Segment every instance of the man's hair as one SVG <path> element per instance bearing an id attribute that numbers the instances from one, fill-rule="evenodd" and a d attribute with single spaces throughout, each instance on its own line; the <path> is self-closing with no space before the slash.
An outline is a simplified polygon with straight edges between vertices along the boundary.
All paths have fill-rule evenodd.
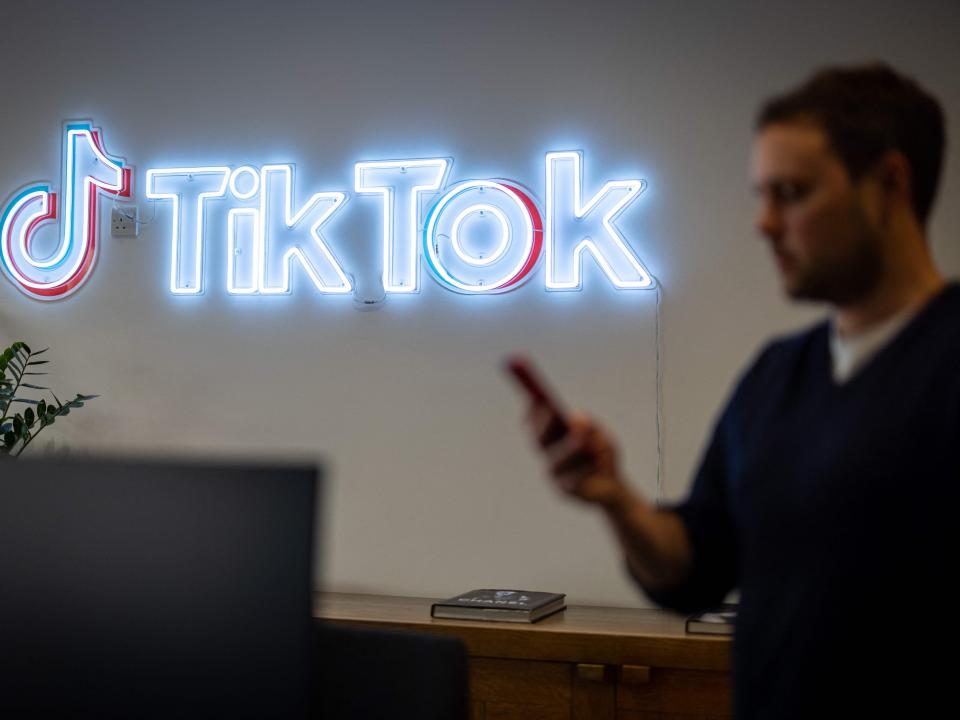
<path id="1" fill-rule="evenodd" d="M 768 100 L 758 114 L 755 128 L 759 131 L 772 124 L 812 121 L 823 129 L 834 152 L 838 155 L 853 180 L 857 180 L 878 162 L 886 152 L 893 150 L 902 152 L 911 166 L 912 207 L 921 225 L 926 225 L 934 200 L 941 170 L 945 139 L 943 111 L 938 100 L 911 79 L 898 73 L 884 62 L 862 66 L 825 68 L 794 90 Z"/>

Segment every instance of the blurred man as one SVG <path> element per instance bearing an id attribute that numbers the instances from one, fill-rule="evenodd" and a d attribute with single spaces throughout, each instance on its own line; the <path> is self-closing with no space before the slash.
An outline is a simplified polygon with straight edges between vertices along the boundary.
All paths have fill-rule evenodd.
<path id="1" fill-rule="evenodd" d="M 736 714 L 741 718 L 874 717 L 898 711 L 920 718 L 949 689 L 942 662 L 934 659 L 934 646 L 958 647 L 943 634 L 951 604 L 960 499 L 960 285 L 945 282 L 932 261 L 925 231 L 940 174 L 945 127 L 939 103 L 916 83 L 884 65 L 824 70 L 795 90 L 768 102 L 758 115 L 750 171 L 759 206 L 755 227 L 767 241 L 786 292 L 793 299 L 825 302 L 830 317 L 807 331 L 770 343 L 738 383 L 717 424 L 687 499 L 675 507 L 656 507 L 638 495 L 620 472 L 614 440 L 598 424 L 581 416 L 569 419 L 569 431 L 558 437 L 558 418 L 535 402 L 530 419 L 555 483 L 569 494 L 600 507 L 611 522 L 637 582 L 660 605 L 686 612 L 717 606 L 734 587 L 741 593 L 733 657 Z"/>

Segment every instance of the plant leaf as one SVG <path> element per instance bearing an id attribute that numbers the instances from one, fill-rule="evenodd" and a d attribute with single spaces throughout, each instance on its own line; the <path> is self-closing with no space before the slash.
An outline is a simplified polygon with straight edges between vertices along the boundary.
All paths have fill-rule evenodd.
<path id="1" fill-rule="evenodd" d="M 39 386 L 28 383 L 21 383 L 21 387 L 29 388 L 33 389 L 42 390 L 48 390 L 49 388 L 43 386 Z"/>
<path id="2" fill-rule="evenodd" d="M 21 403 L 31 405 L 37 405 L 39 401 L 31 399 L 23 398 L 17 398 L 13 400 L 12 399 L 12 403 Z"/>
<path id="3" fill-rule="evenodd" d="M 45 360 L 41 360 L 39 361 L 31 361 L 27 362 L 27 366 L 31 366 L 44 364 L 48 364 L 50 361 Z"/>

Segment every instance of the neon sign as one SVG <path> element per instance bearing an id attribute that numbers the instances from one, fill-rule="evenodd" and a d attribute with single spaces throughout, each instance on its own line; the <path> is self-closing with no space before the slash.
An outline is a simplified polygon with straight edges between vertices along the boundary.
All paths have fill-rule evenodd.
<path id="1" fill-rule="evenodd" d="M 591 257 L 615 289 L 652 289 L 654 281 L 615 222 L 647 187 L 642 179 L 610 180 L 591 196 L 584 192 L 582 154 L 578 150 L 546 153 L 543 212 L 532 191 L 517 181 L 501 179 L 462 180 L 447 187 L 452 161 L 448 158 L 399 159 L 356 162 L 353 191 L 382 198 L 382 285 L 385 293 L 415 293 L 420 289 L 422 267 L 443 287 L 462 294 L 486 294 L 510 291 L 528 281 L 542 258 L 547 291 L 580 290 L 585 260 Z M 232 295 L 289 295 L 292 275 L 297 272 L 321 294 L 354 293 L 351 277 L 325 235 L 327 222 L 344 207 L 349 195 L 339 189 L 306 194 L 297 185 L 294 164 L 272 164 L 259 167 L 227 165 L 149 168 L 144 175 L 144 195 L 169 214 L 169 291 L 175 295 L 201 295 L 208 284 L 206 260 L 213 253 L 225 254 L 226 292 Z M 37 229 L 58 217 L 57 197 L 48 184 L 34 184 L 15 194 L 2 213 L 3 268 L 15 285 L 36 299 L 58 299 L 76 290 L 92 272 L 98 247 L 98 197 L 130 198 L 132 170 L 103 150 L 100 131 L 87 122 L 67 123 L 64 136 L 63 231 L 56 246 L 36 240 Z M 211 229 L 211 203 L 226 203 L 226 227 Z"/>
<path id="2" fill-rule="evenodd" d="M 290 292 L 290 271 L 295 264 L 303 269 L 318 290 L 327 293 L 348 293 L 352 291 L 351 283 L 319 231 L 322 226 L 347 198 L 342 192 L 317 192 L 299 208 L 293 207 L 294 165 L 266 165 L 257 170 L 247 165 L 233 170 L 228 167 L 184 167 L 148 169 L 146 175 L 146 197 L 172 202 L 170 291 L 175 294 L 199 294 L 204 291 L 205 219 L 208 201 L 232 197 L 238 200 L 249 200 L 259 195 L 259 205 L 255 208 L 233 208 L 228 213 L 226 244 L 228 294 L 285 294 Z M 238 255 L 239 236 L 246 234 L 253 251 Z M 247 218 L 247 233 L 240 233 L 241 217 Z M 248 187 L 240 189 L 245 176 Z"/>
<path id="3" fill-rule="evenodd" d="M 127 198 L 131 192 L 131 171 L 120 158 L 109 156 L 104 149 L 101 130 L 85 121 L 67 123 L 64 130 L 62 184 L 63 202 L 59 203 L 50 183 L 40 182 L 23 187 L 4 208 L 0 220 L 0 255 L 4 269 L 15 285 L 29 296 L 43 300 L 59 299 L 77 290 L 92 273 L 99 247 L 99 200 L 101 195 Z M 55 243 L 45 242 L 38 235 L 39 230 L 57 219 L 61 220 L 61 232 Z"/>

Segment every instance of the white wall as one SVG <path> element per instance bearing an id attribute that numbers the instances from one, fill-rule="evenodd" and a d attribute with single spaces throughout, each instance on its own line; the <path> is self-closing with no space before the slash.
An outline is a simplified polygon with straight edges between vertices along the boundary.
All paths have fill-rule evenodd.
<path id="1" fill-rule="evenodd" d="M 736 374 L 768 336 L 808 323 L 820 310 L 791 307 L 781 297 L 766 249 L 752 231 L 746 168 L 753 114 L 762 97 L 790 86 L 822 64 L 883 58 L 914 75 L 941 97 L 948 114 L 950 138 L 960 136 L 960 76 L 956 48 L 960 10 L 955 2 L 842 3 L 501 2 L 201 3 L 9 3 L 3 8 L 0 55 L 3 143 L 0 197 L 33 180 L 59 178 L 61 122 L 68 118 L 93 118 L 104 130 L 107 149 L 136 166 L 135 192 L 147 166 L 297 162 L 299 191 L 351 190 L 354 161 L 431 155 L 454 157 L 451 180 L 502 176 L 522 181 L 543 197 L 543 156 L 547 150 L 583 148 L 590 187 L 615 178 L 644 176 L 651 188 L 624 216 L 620 226 L 663 287 L 664 497 L 683 496 L 710 426 Z M 172 297 L 167 289 L 169 211 L 163 206 L 137 239 L 106 238 L 91 281 L 67 301 L 40 304 L 0 281 L 0 344 L 19 339 L 52 347 L 54 388 L 104 396 L 49 433 L 58 445 L 82 451 L 190 452 L 278 457 L 324 457 L 331 465 L 323 575 L 327 588 L 442 596 L 480 585 L 566 591 L 574 601 L 626 605 L 646 603 L 628 583 L 599 516 L 558 497 L 547 484 L 520 428 L 521 404 L 497 368 L 503 353 L 522 348 L 537 357 L 569 403 L 599 415 L 622 439 L 626 466 L 638 487 L 653 495 L 656 483 L 654 293 L 617 293 L 593 270 L 582 293 L 545 293 L 542 269 L 518 292 L 494 297 L 455 296 L 422 274 L 423 293 L 390 297 L 380 311 L 358 312 L 349 298 L 321 297 L 303 283 L 284 298 L 230 298 L 216 281 L 202 297 Z M 379 273 L 378 200 L 354 195 L 325 234 L 356 274 L 361 294 L 375 294 Z M 950 150 L 931 238 L 943 270 L 954 276 L 960 266 L 960 166 Z M 155 210 L 137 197 L 147 219 Z"/>

